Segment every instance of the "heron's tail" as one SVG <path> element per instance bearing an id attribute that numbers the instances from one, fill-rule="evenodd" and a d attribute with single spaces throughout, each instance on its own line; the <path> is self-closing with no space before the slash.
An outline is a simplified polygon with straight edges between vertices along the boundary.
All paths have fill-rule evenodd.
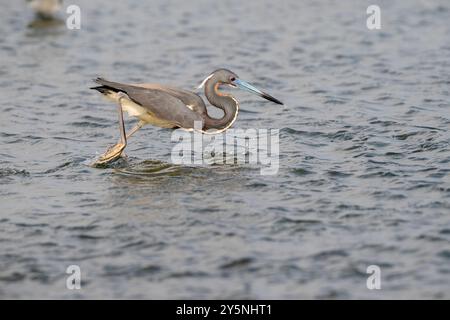
<path id="1" fill-rule="evenodd" d="M 119 83 L 108 81 L 102 78 L 98 78 L 93 80 L 95 82 L 101 85 L 99 86 L 89 88 L 97 91 L 101 93 L 107 98 L 110 100 L 117 102 L 119 98 L 118 94 L 116 93 L 122 92 L 126 94 L 127 94 L 127 85 Z"/>
<path id="2" fill-rule="evenodd" d="M 102 82 L 106 82 L 106 80 L 102 78 L 98 77 L 100 78 L 93 79 L 93 81 L 99 84 L 101 84 L 100 86 L 92 87 L 89 89 L 96 90 L 104 95 L 108 95 L 114 92 L 118 92 L 117 91 L 116 89 L 112 87 L 107 86 Z"/>
<path id="3" fill-rule="evenodd" d="M 107 95 L 111 93 L 111 91 L 115 92 L 112 90 L 111 90 L 108 88 L 104 86 L 99 86 L 95 87 L 92 87 L 89 89 L 96 90 L 101 93 L 105 95 Z"/>
<path id="4" fill-rule="evenodd" d="M 102 86 L 99 86 L 90 88 L 100 92 L 103 93 L 107 90 L 115 92 L 122 92 L 126 94 L 127 92 L 132 86 L 129 85 L 116 82 L 109 81 L 100 77 L 93 80 L 93 81 Z"/>

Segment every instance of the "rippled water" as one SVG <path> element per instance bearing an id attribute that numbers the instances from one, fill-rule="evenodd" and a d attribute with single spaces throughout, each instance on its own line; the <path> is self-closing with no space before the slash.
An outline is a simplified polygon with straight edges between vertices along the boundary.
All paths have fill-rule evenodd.
<path id="1" fill-rule="evenodd" d="M 382 11 L 382 30 L 370 32 L 366 27 L 368 1 L 226 1 L 79 1 L 82 13 L 82 30 L 69 30 L 62 25 L 27 27 L 34 17 L 21 1 L 4 1 L 0 13 L 0 257 L 0 298 L 450 298 L 450 37 L 450 4 L 446 1 L 378 1 Z M 118 138 L 116 107 L 89 89 L 92 78 L 100 75 L 123 82 L 159 82 L 191 89 L 216 67 L 227 67 L 286 102 L 284 109 L 244 93 L 237 93 L 242 109 L 234 128 L 280 128 L 280 169 L 276 176 L 262 176 L 254 166 L 226 165 L 187 167 L 170 165 L 171 130 L 148 127 L 135 134 L 127 149 L 128 159 L 105 169 L 93 169 L 86 164 Z M 66 267 L 74 263 L 82 267 L 82 291 L 66 290 Z M 382 290 L 366 289 L 367 265 L 379 265 L 382 273 Z"/>

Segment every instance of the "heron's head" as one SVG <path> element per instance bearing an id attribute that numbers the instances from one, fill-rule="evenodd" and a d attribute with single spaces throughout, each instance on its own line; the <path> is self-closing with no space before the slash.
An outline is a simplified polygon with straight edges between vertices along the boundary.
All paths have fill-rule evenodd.
<path id="1" fill-rule="evenodd" d="M 275 103 L 283 105 L 283 103 L 277 99 L 255 87 L 247 82 L 242 80 L 233 72 L 229 70 L 225 69 L 218 69 L 212 73 L 200 84 L 199 88 L 202 88 L 206 83 L 210 81 L 215 84 L 229 85 L 230 87 L 237 88 L 244 90 L 262 97 L 266 99 Z"/>

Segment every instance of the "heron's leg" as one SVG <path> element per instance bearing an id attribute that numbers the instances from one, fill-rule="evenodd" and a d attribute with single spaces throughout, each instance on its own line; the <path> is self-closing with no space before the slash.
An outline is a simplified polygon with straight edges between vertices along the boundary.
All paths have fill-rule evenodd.
<path id="1" fill-rule="evenodd" d="M 139 121 L 131 130 L 126 136 L 127 140 L 128 139 L 136 132 L 141 128 L 144 126 L 145 122 L 141 121 Z"/>
<path id="2" fill-rule="evenodd" d="M 115 145 L 108 148 L 106 152 L 102 155 L 99 158 L 93 165 L 100 165 L 108 163 L 117 160 L 121 155 L 127 144 L 127 138 L 139 129 L 133 128 L 132 133 L 127 136 L 125 130 L 125 126 L 123 117 L 122 100 L 125 96 L 123 93 L 118 93 L 119 96 L 118 103 L 119 122 L 120 138 L 119 142 Z"/>

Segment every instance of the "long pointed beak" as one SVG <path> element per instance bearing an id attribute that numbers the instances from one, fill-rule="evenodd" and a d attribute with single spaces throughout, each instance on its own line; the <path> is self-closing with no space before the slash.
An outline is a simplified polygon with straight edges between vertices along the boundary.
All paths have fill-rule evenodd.
<path id="1" fill-rule="evenodd" d="M 262 97 L 277 104 L 283 105 L 283 103 L 277 99 L 266 93 L 258 89 L 252 85 L 244 81 L 239 79 L 235 79 L 233 82 L 234 85 L 241 89 L 257 95 Z"/>

